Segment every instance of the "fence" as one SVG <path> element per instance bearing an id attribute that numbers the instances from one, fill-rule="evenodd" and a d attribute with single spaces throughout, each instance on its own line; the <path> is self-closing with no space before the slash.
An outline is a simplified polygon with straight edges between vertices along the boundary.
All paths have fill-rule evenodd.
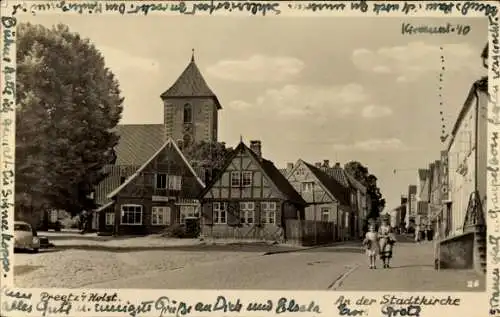
<path id="1" fill-rule="evenodd" d="M 324 244 L 331 243 L 342 239 L 341 235 L 336 232 L 338 229 L 334 223 L 309 220 L 304 220 L 288 219 L 285 226 L 287 243 L 305 246 Z"/>

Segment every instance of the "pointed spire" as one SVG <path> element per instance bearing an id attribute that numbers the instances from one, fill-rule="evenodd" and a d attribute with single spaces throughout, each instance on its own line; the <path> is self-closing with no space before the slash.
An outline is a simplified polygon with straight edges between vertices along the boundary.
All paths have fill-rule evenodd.
<path id="1" fill-rule="evenodd" d="M 194 62 L 194 53 L 195 49 L 193 47 L 192 49 L 192 53 L 191 62 Z"/>
<path id="2" fill-rule="evenodd" d="M 241 134 L 240 137 L 240 143 L 243 143 L 243 138 Z"/>

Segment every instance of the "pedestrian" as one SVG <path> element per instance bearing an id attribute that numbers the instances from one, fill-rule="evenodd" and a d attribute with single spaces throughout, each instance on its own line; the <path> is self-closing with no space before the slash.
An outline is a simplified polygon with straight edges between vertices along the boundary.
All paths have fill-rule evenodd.
<path id="1" fill-rule="evenodd" d="M 390 261 L 392 257 L 393 250 L 393 246 L 396 241 L 395 237 L 394 232 L 390 226 L 387 219 L 383 219 L 378 231 L 379 247 L 380 257 L 383 262 L 383 268 L 390 268 Z"/>
<path id="2" fill-rule="evenodd" d="M 372 269 L 376 269 L 376 258 L 378 250 L 378 236 L 374 224 L 369 224 L 368 227 L 368 232 L 367 232 L 363 241 L 363 244 L 365 248 L 367 256 L 369 257 L 369 268 Z"/>
<path id="3" fill-rule="evenodd" d="M 416 224 L 415 229 L 415 242 L 418 243 L 419 243 L 420 239 L 420 225 L 418 224 Z"/>

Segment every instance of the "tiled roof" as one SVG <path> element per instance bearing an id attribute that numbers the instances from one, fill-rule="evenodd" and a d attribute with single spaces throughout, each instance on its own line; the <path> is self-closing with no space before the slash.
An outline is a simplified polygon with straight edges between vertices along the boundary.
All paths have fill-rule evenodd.
<path id="1" fill-rule="evenodd" d="M 139 166 L 122 166 L 108 165 L 104 167 L 104 171 L 109 174 L 105 179 L 101 181 L 95 189 L 95 203 L 102 206 L 106 204 L 111 201 L 107 197 L 107 195 L 121 184 L 121 177 L 127 178 L 135 172 Z"/>
<path id="2" fill-rule="evenodd" d="M 290 201 L 304 205 L 307 204 L 302 197 L 295 189 L 290 183 L 287 179 L 275 166 L 272 161 L 267 160 L 262 158 L 261 165 L 264 171 L 271 179 L 283 194 L 284 194 L 288 197 Z"/>
<path id="3" fill-rule="evenodd" d="M 120 138 L 115 150 L 117 158 L 115 165 L 141 165 L 151 157 L 165 142 L 164 129 L 163 124 L 134 124 L 130 125 L 118 125 L 116 131 Z"/>
<path id="4" fill-rule="evenodd" d="M 160 96 L 163 98 L 190 97 L 206 97 L 213 98 L 218 108 L 221 109 L 221 107 L 217 97 L 209 87 L 206 82 L 196 64 L 193 58 L 186 68 L 173 85 Z"/>
<path id="5" fill-rule="evenodd" d="M 206 187 L 204 183 L 197 173 L 192 167 L 175 142 L 170 138 L 162 145 L 162 146 L 158 148 L 156 152 L 151 155 L 140 167 L 119 186 L 106 196 L 109 200 L 114 197 L 144 170 L 165 148 L 169 146 L 173 148 L 180 156 L 185 165 L 188 167 L 192 174 L 197 180 L 202 188 Z"/>
<path id="6" fill-rule="evenodd" d="M 353 187 L 359 190 L 363 193 L 366 193 L 367 189 L 363 184 L 354 178 L 354 176 L 353 176 L 344 170 L 344 173 L 347 178 L 349 182 L 352 186 Z"/>
<path id="7" fill-rule="evenodd" d="M 349 194 L 346 186 L 343 186 L 337 179 L 327 172 L 327 170 L 318 168 L 306 162 L 304 163 L 329 192 L 344 206 L 350 206 Z"/>
<path id="8" fill-rule="evenodd" d="M 334 167 L 326 168 L 324 167 L 320 169 L 332 177 L 339 183 L 343 186 L 346 187 L 350 187 L 350 184 L 348 179 L 344 171 L 341 167 Z"/>

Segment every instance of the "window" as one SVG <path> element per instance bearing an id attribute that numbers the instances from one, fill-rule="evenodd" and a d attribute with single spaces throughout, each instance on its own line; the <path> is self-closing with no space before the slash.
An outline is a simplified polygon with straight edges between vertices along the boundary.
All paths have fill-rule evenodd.
<path id="1" fill-rule="evenodd" d="M 184 123 L 191 123 L 192 121 L 192 108 L 190 104 L 185 104 L 184 107 L 184 114 L 183 119 Z"/>
<path id="2" fill-rule="evenodd" d="M 186 218 L 197 218 L 199 217 L 198 210 L 198 206 L 194 205 L 181 205 L 180 208 L 180 223 L 184 223 Z"/>
<path id="3" fill-rule="evenodd" d="M 254 202 L 241 202 L 240 205 L 241 219 L 241 223 L 249 224 L 253 224 L 254 222 L 254 212 L 255 206 Z"/>
<path id="4" fill-rule="evenodd" d="M 231 187 L 240 187 L 241 183 L 241 173 L 236 171 L 232 171 L 234 172 L 231 172 Z"/>
<path id="5" fill-rule="evenodd" d="M 213 209 L 214 221 L 215 224 L 226 224 L 227 219 L 226 218 L 226 204 L 224 203 L 215 202 L 213 205 Z"/>
<path id="6" fill-rule="evenodd" d="M 142 206 L 140 205 L 122 205 L 121 208 L 121 224 L 126 225 L 141 225 L 142 223 Z"/>
<path id="7" fill-rule="evenodd" d="M 167 187 L 167 175 L 165 174 L 156 174 L 156 189 L 166 189 Z"/>
<path id="8" fill-rule="evenodd" d="M 115 224 L 115 216 L 114 212 L 109 212 L 105 214 L 105 225 L 107 226 L 111 226 Z"/>
<path id="9" fill-rule="evenodd" d="M 322 208 L 321 213 L 321 221 L 326 222 L 330 221 L 329 220 L 329 218 L 330 212 L 328 208 Z"/>
<path id="10" fill-rule="evenodd" d="M 253 173 L 248 171 L 242 173 L 242 186 L 245 187 L 250 187 L 252 184 Z"/>
<path id="11" fill-rule="evenodd" d="M 181 190 L 182 184 L 182 177 L 177 175 L 157 174 L 156 175 L 156 189 L 166 189 L 177 190 Z"/>
<path id="12" fill-rule="evenodd" d="M 168 188 L 174 190 L 181 190 L 182 184 L 182 178 L 181 176 L 173 175 L 169 175 L 168 180 Z"/>
<path id="13" fill-rule="evenodd" d="M 123 184 L 125 182 L 126 178 L 127 177 L 122 177 L 124 176 L 120 177 L 120 184 Z"/>
<path id="14" fill-rule="evenodd" d="M 275 224 L 276 222 L 276 203 L 274 202 L 262 202 L 261 205 L 263 213 L 263 222 L 267 224 Z"/>
<path id="15" fill-rule="evenodd" d="M 154 206 L 153 208 L 152 206 L 151 220 L 151 224 L 154 225 L 166 225 L 170 224 L 170 221 L 171 211 L 170 207 L 164 206 Z"/>
<path id="16" fill-rule="evenodd" d="M 314 187 L 314 183 L 312 182 L 305 182 L 303 183 L 302 184 L 302 192 L 312 192 Z"/>

